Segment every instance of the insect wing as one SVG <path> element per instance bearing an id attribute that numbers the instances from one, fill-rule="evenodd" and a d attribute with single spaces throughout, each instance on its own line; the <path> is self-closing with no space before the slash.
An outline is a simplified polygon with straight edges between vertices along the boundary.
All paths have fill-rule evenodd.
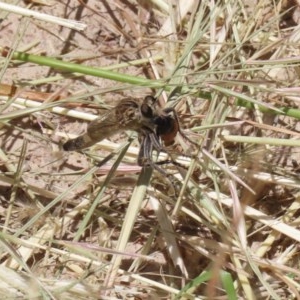
<path id="1" fill-rule="evenodd" d="M 118 121 L 116 117 L 116 108 L 113 108 L 111 111 L 98 118 L 94 120 L 88 125 L 86 134 L 96 143 L 115 134 L 120 130 L 119 127 Z"/>
<path id="2" fill-rule="evenodd" d="M 118 103 L 110 112 L 98 118 L 93 121 L 88 125 L 87 132 L 83 135 L 75 139 L 69 141 L 62 147 L 68 151 L 73 150 L 77 150 L 87 148 L 98 142 L 115 134 L 121 131 L 128 130 L 132 130 L 139 131 L 143 125 L 141 121 L 142 118 L 140 108 L 141 102 L 136 100 L 125 98 Z"/>
<path id="3" fill-rule="evenodd" d="M 115 123 L 113 121 L 115 114 L 113 110 L 108 113 L 96 119 L 89 124 L 86 133 L 74 139 L 69 140 L 63 145 L 63 149 L 66 151 L 80 150 L 86 148 L 87 148 L 117 132 L 117 128 Z"/>

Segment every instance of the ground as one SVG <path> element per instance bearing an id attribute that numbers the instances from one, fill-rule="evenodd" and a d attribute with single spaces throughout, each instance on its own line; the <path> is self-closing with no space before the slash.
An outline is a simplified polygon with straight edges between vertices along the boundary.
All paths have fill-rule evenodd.
<path id="1" fill-rule="evenodd" d="M 2 299 L 33 298 L 43 295 L 53 299 L 170 299 L 179 293 L 190 293 L 189 297 L 244 299 L 273 297 L 293 299 L 299 297 L 298 244 L 300 235 L 296 227 L 298 220 L 299 129 L 298 64 L 299 51 L 297 29 L 299 8 L 296 1 L 247 1 L 210 4 L 203 2 L 169 1 L 60 1 L 50 0 L 42 3 L 34 1 L 19 1 L 17 5 L 50 15 L 81 22 L 87 27 L 80 31 L 33 18 L 21 18 L 19 14 L 1 11 L 1 29 L 0 44 L 2 55 L 4 46 L 15 50 L 98 68 L 107 68 L 121 75 L 117 80 L 59 70 L 43 65 L 3 57 L 0 90 L 2 108 L 0 190 L 2 232 L 0 236 L 2 251 L 0 273 L 3 280 L 0 290 Z M 136 133 L 128 131 L 117 134 L 84 151 L 63 152 L 62 146 L 65 141 L 84 132 L 93 118 L 106 115 L 125 97 L 141 99 L 150 94 L 157 95 L 161 107 L 172 106 L 177 112 L 182 132 L 177 135 L 176 144 L 164 150 L 179 163 L 159 166 L 170 176 L 156 170 L 143 169 L 136 164 L 139 145 Z M 97 164 L 112 153 L 117 153 L 103 167 Z M 32 110 L 33 105 L 52 105 L 56 108 Z M 276 109 L 283 109 L 286 115 L 275 114 Z M 152 80 L 141 85 L 140 78 Z M 18 91 L 7 92 L 14 85 Z M 152 86 L 161 78 L 160 86 Z M 121 74 L 132 76 L 130 81 Z M 21 98 L 34 101 L 24 103 Z"/>

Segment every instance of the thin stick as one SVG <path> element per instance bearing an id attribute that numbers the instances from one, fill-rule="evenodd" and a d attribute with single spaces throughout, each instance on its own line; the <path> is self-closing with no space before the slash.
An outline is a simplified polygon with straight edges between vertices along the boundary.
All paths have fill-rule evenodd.
<path id="1" fill-rule="evenodd" d="M 0 2 L 0 9 L 17 14 L 19 14 L 25 16 L 34 18 L 40 20 L 56 24 L 73 29 L 79 30 L 80 31 L 84 30 L 87 26 L 87 25 L 77 21 L 73 20 L 69 20 L 53 16 L 38 12 L 28 9 L 13 5 Z"/>

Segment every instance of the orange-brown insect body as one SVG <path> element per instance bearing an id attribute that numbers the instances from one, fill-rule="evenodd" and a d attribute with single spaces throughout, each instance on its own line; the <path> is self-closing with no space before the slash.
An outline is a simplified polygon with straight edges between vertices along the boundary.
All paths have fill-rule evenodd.
<path id="1" fill-rule="evenodd" d="M 176 111 L 172 108 L 161 109 L 157 104 L 155 98 L 151 96 L 146 96 L 143 100 L 129 99 L 123 99 L 107 114 L 94 120 L 88 125 L 86 133 L 74 139 L 69 140 L 62 146 L 65 151 L 79 150 L 90 147 L 94 144 L 119 132 L 126 130 L 132 130 L 138 132 L 139 136 L 139 140 L 141 145 L 138 158 L 138 165 L 155 165 L 152 161 L 152 153 L 153 149 L 159 152 L 166 149 L 162 146 L 167 147 L 174 144 L 177 133 L 181 131 Z M 163 146 L 161 145 L 162 140 Z"/>
<path id="2" fill-rule="evenodd" d="M 156 117 L 154 122 L 157 126 L 157 135 L 161 138 L 164 143 L 165 147 L 170 146 L 174 144 L 177 133 L 180 131 L 180 127 L 178 119 L 175 110 L 171 108 L 167 108 L 163 110 L 163 114 L 160 115 Z"/>

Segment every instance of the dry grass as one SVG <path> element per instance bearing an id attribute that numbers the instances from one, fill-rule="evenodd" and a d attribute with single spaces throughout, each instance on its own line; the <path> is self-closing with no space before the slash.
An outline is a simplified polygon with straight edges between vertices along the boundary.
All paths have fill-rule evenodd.
<path id="1" fill-rule="evenodd" d="M 299 40 L 297 15 L 300 8 L 288 1 L 220 1 L 216 4 L 206 1 L 53 1 L 48 6 L 29 3 L 32 9 L 46 14 L 79 21 L 88 26 L 82 32 L 37 17 L 28 18 L 2 12 L 0 47 L 11 48 L 1 60 L 1 109 L 0 162 L 1 232 L 0 299 L 172 299 L 268 299 L 300 299 L 298 244 L 300 240 L 299 224 L 299 127 Z M 164 166 L 176 185 L 156 171 L 135 166 L 139 147 L 135 133 L 123 133 L 82 152 L 64 153 L 61 149 L 62 141 L 85 131 L 84 122 L 104 113 L 125 96 L 138 98 L 156 92 L 162 105 L 175 107 L 186 134 L 197 143 L 197 147 L 178 136 L 178 144 L 168 152 L 186 167 Z M 90 67 L 102 67 L 101 74 L 88 73 L 74 66 L 61 72 L 41 61 L 39 65 L 30 62 L 22 63 L 14 50 L 52 57 Z M 3 84 L 16 85 L 20 88 L 13 92 Z M 101 167 L 96 166 L 107 157 L 108 163 Z M 164 152 L 158 159 L 166 158 Z"/>

